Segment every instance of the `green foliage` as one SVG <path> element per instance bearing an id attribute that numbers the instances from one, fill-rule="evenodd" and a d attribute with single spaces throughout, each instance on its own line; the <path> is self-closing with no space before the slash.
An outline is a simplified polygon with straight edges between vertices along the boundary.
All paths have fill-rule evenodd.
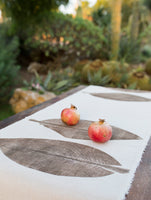
<path id="1" fill-rule="evenodd" d="M 52 55 L 56 55 L 60 52 L 64 52 L 63 54 L 64 60 L 63 62 L 65 63 L 73 59 L 80 58 L 90 58 L 92 59 L 98 57 L 104 57 L 102 58 L 108 57 L 109 52 L 106 49 L 107 42 L 100 28 L 95 26 L 92 22 L 78 18 L 73 19 L 72 16 L 64 15 L 60 13 L 51 13 L 48 19 L 44 20 L 42 26 L 40 26 L 33 38 L 29 38 L 26 42 L 27 48 L 38 49 L 43 52 L 46 57 L 51 57 Z"/>
<path id="2" fill-rule="evenodd" d="M 39 79 L 41 82 L 41 78 L 40 80 L 38 76 L 38 79 L 36 81 L 33 79 L 32 78 L 31 82 L 26 82 L 28 81 L 24 80 L 23 83 L 25 87 L 24 87 L 21 89 L 28 90 L 32 90 L 38 92 L 40 94 L 44 94 L 45 91 L 43 87 L 39 84 Z"/>
<path id="3" fill-rule="evenodd" d="M 126 34 L 124 34 L 121 36 L 120 45 L 119 58 L 120 60 L 123 59 L 127 62 L 130 63 L 139 63 L 141 58 L 141 44 L 139 39 L 136 41 L 131 41 L 128 35 Z"/>
<path id="4" fill-rule="evenodd" d="M 132 63 L 138 63 L 145 60 L 148 56 L 147 54 L 150 54 L 149 45 L 151 42 L 151 30 L 149 13 L 146 7 L 142 6 L 141 2 L 137 2 L 137 9 L 134 7 L 136 7 L 134 3 L 133 9 L 132 16 L 129 16 L 129 21 L 123 23 L 123 25 L 124 29 L 122 29 L 120 45 L 120 48 L 119 59 L 125 59 L 127 62 Z M 124 4 L 127 6 L 133 7 L 132 6 Z M 146 47 L 142 47 L 145 45 L 147 45 Z M 134 27 L 134 23 L 135 25 L 137 27 Z M 129 12 L 130 10 L 126 11 Z"/>
<path id="5" fill-rule="evenodd" d="M 110 1 L 108 0 L 97 0 L 94 6 L 92 7 L 95 9 L 99 9 L 97 8 L 103 7 L 108 8 L 110 5 Z"/>
<path id="6" fill-rule="evenodd" d="M 142 62 L 146 62 L 150 57 L 151 59 L 151 45 L 144 45 L 144 47 L 142 47 L 141 52 L 141 60 Z"/>
<path id="7" fill-rule="evenodd" d="M 81 71 L 80 72 L 82 71 L 84 66 L 92 61 L 88 60 L 82 60 L 77 62 L 76 62 L 74 66 L 73 64 L 73 68 L 77 71 Z"/>
<path id="8" fill-rule="evenodd" d="M 132 5 L 128 4 L 125 4 L 125 2 L 122 6 L 122 27 L 127 27 L 127 26 L 129 22 L 130 17 L 132 13 Z"/>
<path id="9" fill-rule="evenodd" d="M 10 37 L 8 34 L 8 29 L 6 25 L 2 24 L 0 26 L 0 89 L 1 87 L 0 94 L 0 102 L 7 100 L 11 95 L 12 89 L 15 84 L 17 77 L 17 75 L 19 68 L 20 67 L 16 66 L 16 58 L 18 54 L 18 38 L 16 37 Z"/>
<path id="10" fill-rule="evenodd" d="M 112 38 L 111 33 L 111 12 L 109 8 L 106 8 L 102 6 L 102 7 L 97 10 L 93 11 L 92 15 L 93 23 L 97 26 L 101 28 L 104 36 L 106 39 L 106 44 L 104 50 L 106 52 L 106 56 L 102 59 L 109 59 L 110 55 L 111 47 L 111 36 Z"/>
<path id="11" fill-rule="evenodd" d="M 88 71 L 88 76 L 87 80 L 88 78 L 88 83 L 94 85 L 104 86 L 108 85 L 110 81 L 110 77 L 108 75 L 104 76 L 103 77 L 102 69 L 98 69 L 100 70 L 98 71 L 97 72 L 93 74 L 89 72 Z"/>
<path id="12" fill-rule="evenodd" d="M 147 38 L 151 36 L 151 24 L 149 24 L 145 30 L 141 33 L 141 38 L 146 38 L 147 36 Z M 151 40 L 150 39 L 150 41 L 151 41 Z"/>
<path id="13" fill-rule="evenodd" d="M 34 74 L 36 75 L 34 79 L 32 79 L 30 83 L 24 81 L 25 88 L 23 89 L 27 89 L 34 90 L 40 93 L 44 93 L 45 91 L 49 91 L 53 92 L 58 95 L 59 94 L 69 89 L 77 86 L 80 85 L 81 80 L 80 79 L 80 72 L 75 72 L 72 68 L 68 67 L 69 68 L 59 70 L 51 71 L 50 70 L 45 78 L 43 75 L 43 77 L 38 74 Z"/>
<path id="14" fill-rule="evenodd" d="M 135 89 L 137 83 L 134 83 L 137 81 L 129 82 L 129 74 L 131 70 L 131 66 L 123 61 L 119 62 L 115 61 L 108 61 L 102 62 L 101 60 L 97 59 L 97 60 L 89 62 L 83 67 L 82 74 L 82 81 L 85 83 L 91 84 L 98 85 L 113 87 L 126 88 Z M 139 71 L 141 70 L 139 69 L 138 69 Z"/>
<path id="15" fill-rule="evenodd" d="M 151 59 L 148 59 L 146 63 L 145 64 L 145 72 L 149 75 L 151 76 Z"/>
<path id="16" fill-rule="evenodd" d="M 93 22 L 100 27 L 105 27 L 111 24 L 111 14 L 109 10 L 106 8 L 102 7 L 92 13 Z"/>
<path id="17" fill-rule="evenodd" d="M 114 86 L 123 88 L 127 87 L 128 71 L 129 73 L 130 69 L 129 64 L 126 63 L 122 61 L 121 62 L 113 61 L 108 61 L 103 63 L 103 68 L 102 66 L 103 73 L 104 75 L 108 75 L 111 81 L 110 81 Z"/>
<path id="18" fill-rule="evenodd" d="M 12 110 L 10 105 L 8 104 L 0 104 L 0 120 L 3 120 L 13 115 L 14 113 Z"/>
<path id="19" fill-rule="evenodd" d="M 88 84 L 99 85 L 109 87 L 116 87 L 121 88 L 136 89 L 147 90 L 151 90 L 151 84 L 150 86 L 151 80 L 151 78 L 144 72 L 144 68 L 141 65 L 136 68 L 131 68 L 127 63 L 123 62 L 111 61 L 106 61 L 108 62 L 103 62 L 103 65 L 97 70 L 91 71 L 90 68 L 86 71 L 87 77 L 87 82 Z M 91 63 L 84 66 L 83 70 L 86 66 L 86 68 L 91 65 Z"/>
<path id="20" fill-rule="evenodd" d="M 141 61 L 146 62 L 147 59 L 151 57 L 151 25 L 148 25 L 145 30 L 141 32 L 140 37 L 141 42 L 142 40 L 143 47 L 141 49 Z"/>
<path id="21" fill-rule="evenodd" d="M 45 89 L 49 91 L 53 91 L 54 93 L 58 95 L 59 94 L 70 89 L 79 85 L 80 85 L 80 72 L 76 72 L 71 68 L 70 67 L 66 68 L 67 69 L 57 71 L 57 70 L 53 72 L 52 73 L 50 77 L 49 73 L 50 75 L 51 72 L 49 72 L 48 76 L 49 76 L 49 82 L 48 79 L 46 84 L 45 82 Z"/>
<path id="22" fill-rule="evenodd" d="M 67 4 L 68 2 L 68 0 L 40 0 L 38 1 L 34 0 L 30 1 L 22 0 L 13 0 L 15 1 L 9 0 L 0 0 L 0 5 L 3 12 L 7 17 L 11 17 L 12 21 L 16 24 L 18 28 L 22 28 L 22 27 L 26 28 L 27 25 L 32 25 L 40 21 L 45 15 L 46 14 L 50 12 L 50 10 L 58 8 L 60 4 Z"/>
<path id="23" fill-rule="evenodd" d="M 103 64 L 101 60 L 100 59 L 96 59 L 96 60 L 89 62 L 86 64 L 85 65 L 82 69 L 82 80 L 87 83 L 89 82 L 88 77 L 91 75 L 92 78 L 101 68 Z"/>
<path id="24" fill-rule="evenodd" d="M 144 0 L 144 4 L 148 7 L 147 8 L 151 10 L 151 1 L 149 0 Z"/>

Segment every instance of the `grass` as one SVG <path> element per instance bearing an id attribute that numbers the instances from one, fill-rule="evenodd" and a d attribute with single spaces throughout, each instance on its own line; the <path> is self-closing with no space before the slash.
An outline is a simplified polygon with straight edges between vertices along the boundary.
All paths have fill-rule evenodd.
<path id="1" fill-rule="evenodd" d="M 14 112 L 12 110 L 10 105 L 8 104 L 1 104 L 0 107 L 0 120 L 3 120 L 9 117 L 10 116 L 14 115 Z"/>

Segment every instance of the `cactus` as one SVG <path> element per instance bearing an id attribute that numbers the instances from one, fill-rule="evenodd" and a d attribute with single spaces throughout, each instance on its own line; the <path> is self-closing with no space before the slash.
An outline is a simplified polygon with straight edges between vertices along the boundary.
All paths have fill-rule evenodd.
<path id="1" fill-rule="evenodd" d="M 116 84 L 117 83 L 119 83 L 121 81 L 124 74 L 127 74 L 130 69 L 128 64 L 126 63 L 122 63 L 115 61 L 107 61 L 109 62 L 105 62 L 104 61 L 102 70 L 104 75 L 109 75 L 110 78 L 112 82 Z"/>
<path id="2" fill-rule="evenodd" d="M 138 72 L 136 71 L 134 71 L 129 74 L 128 83 L 130 85 L 136 83 L 136 89 L 145 90 L 151 90 L 151 87 L 150 78 L 146 73 L 142 71 L 138 71 Z"/>
<path id="3" fill-rule="evenodd" d="M 113 71 L 115 71 L 116 67 L 118 66 L 118 62 L 114 61 L 107 61 L 103 63 L 103 70 L 102 68 L 104 75 L 112 75 Z"/>
<path id="4" fill-rule="evenodd" d="M 88 82 L 88 78 L 89 74 L 93 76 L 95 73 L 96 73 L 102 68 L 103 64 L 101 60 L 99 59 L 96 60 L 91 62 L 90 62 L 83 67 L 82 74 L 82 79 L 84 82 Z"/>
<path id="5" fill-rule="evenodd" d="M 76 70 L 74 71 L 80 71 L 81 73 L 81 71 L 85 65 L 91 62 L 90 60 L 82 60 L 78 62 L 72 67 Z"/>

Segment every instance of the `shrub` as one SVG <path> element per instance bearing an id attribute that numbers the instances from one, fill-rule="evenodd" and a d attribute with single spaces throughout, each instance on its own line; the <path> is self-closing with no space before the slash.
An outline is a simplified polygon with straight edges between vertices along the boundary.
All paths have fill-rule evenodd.
<path id="1" fill-rule="evenodd" d="M 35 73 L 35 77 L 32 79 L 30 83 L 26 81 L 24 81 L 24 85 L 25 85 L 24 89 L 26 90 L 27 89 L 33 90 L 38 92 L 41 94 L 45 92 L 45 91 L 49 91 L 53 92 L 58 95 L 59 94 L 65 91 L 80 85 L 81 80 L 80 76 L 80 72 L 77 72 L 73 69 L 69 67 L 66 67 L 68 68 L 53 71 L 49 71 L 47 75 L 48 76 L 41 76 L 37 73 Z"/>
<path id="2" fill-rule="evenodd" d="M 0 0 L 0 6 L 2 10 L 4 15 L 9 18 L 11 18 L 11 20 L 14 24 L 17 29 L 22 31 L 22 29 L 29 29 L 30 26 L 32 26 L 32 29 L 35 24 L 39 24 L 39 20 L 40 22 L 44 16 L 45 18 L 45 14 L 51 12 L 49 11 L 58 9 L 59 6 L 63 4 L 66 5 L 68 2 L 68 0 L 49 0 L 37 1 L 33 0 L 31 1 L 21 0 L 23 1 L 17 0 Z"/>
<path id="3" fill-rule="evenodd" d="M 14 113 L 12 110 L 11 105 L 7 104 L 0 104 L 0 120 L 3 120 L 13 115 Z"/>
<path id="4" fill-rule="evenodd" d="M 103 58 L 107 58 L 109 53 L 106 48 L 107 42 L 105 37 L 103 36 L 102 29 L 94 25 L 92 22 L 78 18 L 73 19 L 72 16 L 66 15 L 59 13 L 51 13 L 43 23 L 34 36 L 34 37 L 28 39 L 26 42 L 27 47 L 33 49 L 33 51 L 39 49 L 39 54 L 45 56 L 50 59 L 53 59 L 61 54 L 64 56 L 61 61 L 63 66 L 67 66 L 68 62 L 73 64 L 73 59 L 86 59 Z"/>
<path id="5" fill-rule="evenodd" d="M 110 58 L 111 46 L 111 36 L 112 38 L 111 31 L 111 12 L 109 8 L 102 7 L 97 10 L 95 10 L 92 14 L 93 23 L 97 26 L 101 28 L 104 36 L 105 36 L 107 42 L 105 47 L 105 51 L 108 52 L 107 56 L 103 59 Z"/>
<path id="6" fill-rule="evenodd" d="M 18 54 L 18 41 L 17 37 L 10 37 L 8 34 L 8 29 L 6 25 L 7 24 L 4 24 L 0 25 L 0 89 L 1 87 L 0 94 L 0 102 L 2 102 L 8 99 L 11 95 L 12 89 L 15 83 L 16 78 L 19 68 L 20 67 L 16 66 L 16 58 Z"/>
<path id="7" fill-rule="evenodd" d="M 94 23 L 99 26 L 101 27 L 105 27 L 110 25 L 111 23 L 111 14 L 109 10 L 106 8 L 102 7 L 92 13 L 92 18 Z"/>

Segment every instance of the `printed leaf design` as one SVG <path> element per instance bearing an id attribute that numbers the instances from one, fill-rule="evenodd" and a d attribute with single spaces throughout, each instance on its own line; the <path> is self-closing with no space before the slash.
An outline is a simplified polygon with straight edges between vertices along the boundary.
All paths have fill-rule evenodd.
<path id="1" fill-rule="evenodd" d="M 88 177 L 98 177 L 105 176 L 115 173 L 113 172 L 124 173 L 128 173 L 129 170 L 121 168 L 121 164 L 111 156 L 97 149 L 84 145 L 76 143 L 56 140 L 40 139 L 28 139 L 22 138 L 24 139 L 18 138 L 20 139 L 0 139 L 0 147 L 4 154 L 14 161 L 18 163 L 27 167 L 51 174 L 63 176 Z"/>
<path id="2" fill-rule="evenodd" d="M 35 120 L 31 119 L 30 121 L 38 122 L 42 125 L 57 132 L 63 136 L 69 138 L 77 139 L 90 140 L 89 136 L 88 135 L 88 128 L 92 121 L 84 120 L 80 120 L 78 124 L 75 126 L 69 126 L 62 122 L 61 119 L 52 119 L 40 121 Z M 112 126 L 112 136 L 111 140 L 136 140 L 141 139 L 140 137 L 132 133 L 122 129 L 118 128 L 114 126 Z"/>
<path id="3" fill-rule="evenodd" d="M 107 99 L 122 101 L 135 101 L 142 102 L 151 101 L 151 99 L 135 95 L 130 94 L 118 93 L 90 93 L 91 95 L 102 98 Z"/>

